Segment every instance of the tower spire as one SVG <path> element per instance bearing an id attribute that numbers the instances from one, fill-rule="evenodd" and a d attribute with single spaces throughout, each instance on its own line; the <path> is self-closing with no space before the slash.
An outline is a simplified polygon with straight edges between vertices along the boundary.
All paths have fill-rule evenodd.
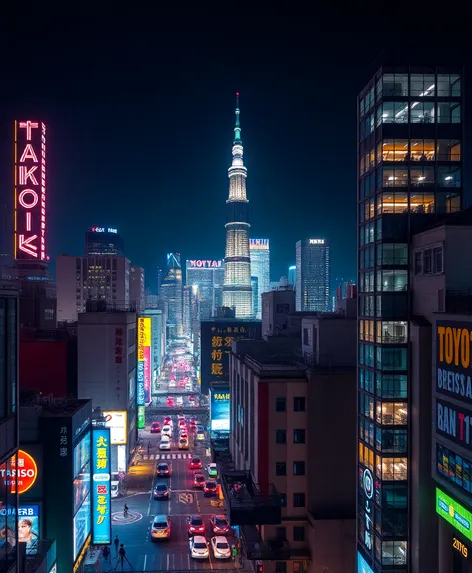
<path id="1" fill-rule="evenodd" d="M 235 138 L 233 144 L 241 144 L 241 136 L 240 119 L 239 98 L 239 92 L 236 92 L 236 97 L 235 122 L 235 126 L 234 130 L 235 134 Z"/>

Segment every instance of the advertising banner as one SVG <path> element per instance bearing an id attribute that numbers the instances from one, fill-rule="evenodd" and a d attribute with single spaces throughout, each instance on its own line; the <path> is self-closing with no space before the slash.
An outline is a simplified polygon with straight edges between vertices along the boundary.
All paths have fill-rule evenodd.
<path id="1" fill-rule="evenodd" d="M 145 347 L 144 350 L 144 399 L 146 404 L 150 404 L 151 400 L 151 351 L 150 347 Z"/>
<path id="2" fill-rule="evenodd" d="M 357 555 L 357 573 L 374 573 L 373 569 L 369 566 L 367 562 L 358 550 Z"/>
<path id="3" fill-rule="evenodd" d="M 111 440 L 111 444 L 114 445 L 126 444 L 127 442 L 128 427 L 127 424 L 127 411 L 104 411 L 103 413 L 106 419 L 106 427 L 110 429 Z"/>
<path id="4" fill-rule="evenodd" d="M 452 397 L 472 406 L 472 373 L 471 352 L 472 330 L 469 323 L 452 321 L 437 321 L 436 326 L 436 391 L 441 394 Z"/>
<path id="5" fill-rule="evenodd" d="M 150 349 L 151 345 L 151 318 L 141 317 L 138 320 L 137 336 L 138 340 L 137 357 L 137 386 L 136 403 L 138 407 L 143 406 L 151 401 L 151 353 Z M 138 415 L 138 429 L 144 429 L 145 425 Z"/>
<path id="6" fill-rule="evenodd" d="M 38 476 L 38 469 L 35 459 L 27 452 L 19 449 L 17 456 L 17 462 L 15 457 L 10 458 L 10 464 L 8 467 L 6 463 L 0 466 L 0 479 L 2 480 L 5 487 L 9 487 L 10 493 L 15 493 L 22 494 L 28 491 L 34 484 Z"/>
<path id="7" fill-rule="evenodd" d="M 110 449 L 110 428 L 93 428 L 92 435 L 93 484 L 92 489 L 92 545 L 96 545 L 111 544 L 111 478 Z"/>
<path id="8" fill-rule="evenodd" d="M 438 399 L 436 401 L 436 430 L 439 435 L 443 436 L 466 449 L 472 451 L 472 433 L 471 429 L 472 421 L 472 411 L 466 408 L 460 407 L 445 401 Z"/>
<path id="9" fill-rule="evenodd" d="M 468 539 L 472 542 L 472 513 L 438 488 L 436 488 L 436 512 L 439 515 L 449 523 L 458 531 L 464 535 Z"/>
<path id="10" fill-rule="evenodd" d="M 227 387 L 218 388 L 218 391 L 210 391 L 210 412 L 211 422 L 210 429 L 213 431 L 230 431 L 230 397 L 229 386 Z"/>
<path id="11" fill-rule="evenodd" d="M 14 538 L 14 521 L 17 517 L 18 525 L 18 541 L 26 543 L 26 553 L 29 555 L 36 554 L 38 547 L 38 542 L 40 538 L 40 506 L 36 504 L 34 505 L 21 505 L 18 509 L 17 515 L 15 506 L 5 506 L 0 503 L 0 516 L 2 523 L 6 522 L 11 524 L 10 531 L 13 537 L 10 537 L 10 543 Z M 0 540 L 0 549 L 2 546 L 2 541 L 9 538 L 4 535 Z"/>
<path id="12" fill-rule="evenodd" d="M 472 478 L 472 461 L 464 457 L 451 449 L 436 442 L 436 475 L 458 489 L 461 493 L 470 495 L 472 491 L 471 476 Z"/>
<path id="13" fill-rule="evenodd" d="M 145 409 L 144 405 L 141 405 L 137 407 L 137 419 L 138 429 L 144 429 L 145 427 Z"/>

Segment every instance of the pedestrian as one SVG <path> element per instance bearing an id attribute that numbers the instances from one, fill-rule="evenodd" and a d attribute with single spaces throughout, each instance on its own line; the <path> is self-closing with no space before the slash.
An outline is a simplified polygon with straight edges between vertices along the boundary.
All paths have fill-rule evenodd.
<path id="1" fill-rule="evenodd" d="M 104 558 L 107 564 L 108 563 L 110 562 L 110 550 L 108 546 L 107 545 L 103 547 L 103 551 L 102 553 Z"/>
<path id="2" fill-rule="evenodd" d="M 119 560 L 123 571 L 124 561 L 125 557 L 126 559 L 126 552 L 123 544 L 120 545 L 119 554 Z"/>
<path id="3" fill-rule="evenodd" d="M 120 541 L 119 540 L 118 536 L 117 534 L 114 540 L 114 543 L 116 555 L 118 555 L 118 549 Z"/>

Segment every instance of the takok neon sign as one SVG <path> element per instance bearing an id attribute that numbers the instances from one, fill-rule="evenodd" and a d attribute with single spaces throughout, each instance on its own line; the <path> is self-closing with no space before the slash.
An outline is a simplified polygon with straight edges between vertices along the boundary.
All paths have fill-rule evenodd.
<path id="1" fill-rule="evenodd" d="M 15 122 L 15 155 L 14 178 L 15 220 L 15 259 L 29 260 L 34 259 L 46 260 L 46 197 L 46 128 L 45 123 L 26 121 Z"/>

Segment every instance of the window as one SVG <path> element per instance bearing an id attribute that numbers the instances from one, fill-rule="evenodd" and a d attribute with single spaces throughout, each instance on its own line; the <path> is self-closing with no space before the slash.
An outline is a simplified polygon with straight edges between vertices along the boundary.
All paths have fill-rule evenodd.
<path id="1" fill-rule="evenodd" d="M 402 481 L 407 479 L 407 457 L 385 458 L 376 455 L 376 473 L 378 477 L 384 481 Z"/>
<path id="2" fill-rule="evenodd" d="M 377 214 L 398 213 L 404 213 L 408 212 L 408 196 L 406 192 L 391 192 L 378 195 L 377 200 Z"/>
<path id="3" fill-rule="evenodd" d="M 437 79 L 437 95 L 440 97 L 459 97 L 461 94 L 461 89 L 460 76 L 457 74 L 438 74 Z"/>
<path id="4" fill-rule="evenodd" d="M 425 249 L 423 253 L 423 273 L 426 274 L 430 274 L 432 271 L 432 250 L 430 249 Z"/>
<path id="5" fill-rule="evenodd" d="M 383 484 L 382 489 L 382 508 L 395 509 L 406 509 L 408 502 L 408 486 L 401 484 Z"/>
<path id="6" fill-rule="evenodd" d="M 395 375 L 376 373 L 376 395 L 381 398 L 392 399 L 407 398 L 407 375 L 401 374 Z"/>
<path id="7" fill-rule="evenodd" d="M 455 102 L 438 102 L 437 107 L 437 123 L 461 123 L 461 113 L 460 104 Z"/>
<path id="8" fill-rule="evenodd" d="M 276 400 L 276 411 L 279 412 L 285 412 L 286 410 L 286 398 L 284 397 L 277 397 Z"/>
<path id="9" fill-rule="evenodd" d="M 407 366 L 407 348 L 402 348 L 376 347 L 376 363 L 377 368 L 385 370 L 406 370 Z"/>
<path id="10" fill-rule="evenodd" d="M 408 123 L 408 106 L 407 102 L 385 102 L 377 107 L 376 124 L 378 126 L 382 123 Z"/>
<path id="11" fill-rule="evenodd" d="M 434 102 L 424 101 L 416 101 L 411 103 L 410 108 L 411 119 L 411 123 L 434 123 L 435 117 L 435 111 Z"/>
<path id="12" fill-rule="evenodd" d="M 452 187 L 454 188 L 461 187 L 461 172 L 460 167 L 452 165 L 447 166 L 438 166 L 438 185 L 441 187 Z"/>
<path id="13" fill-rule="evenodd" d="M 276 462 L 276 476 L 286 476 L 286 463 L 284 462 Z"/>
<path id="14" fill-rule="evenodd" d="M 396 429 L 390 428 L 386 429 L 376 428 L 376 449 L 381 452 L 386 453 L 390 453 L 403 454 L 407 452 L 407 445 L 408 441 L 406 429 Z"/>
<path id="15" fill-rule="evenodd" d="M 382 78 L 382 90 L 383 96 L 408 96 L 408 74 L 384 74 Z"/>
<path id="16" fill-rule="evenodd" d="M 301 476 L 305 475 L 305 462 L 303 461 L 294 461 L 293 464 L 293 475 L 296 476 Z"/>
<path id="17" fill-rule="evenodd" d="M 286 528 L 284 527 L 276 527 L 276 539 L 280 541 L 285 541 L 286 539 Z"/>
<path id="18" fill-rule="evenodd" d="M 429 166 L 416 166 L 410 168 L 410 182 L 411 186 L 416 187 L 422 187 L 434 184 L 435 179 L 434 176 L 434 168 Z"/>
<path id="19" fill-rule="evenodd" d="M 454 213 L 460 211 L 461 207 L 461 195 L 458 193 L 436 193 L 437 213 Z"/>
<path id="20" fill-rule="evenodd" d="M 406 291 L 408 283 L 408 270 L 381 270 L 377 272 L 377 291 L 388 292 L 393 292 Z"/>
<path id="21" fill-rule="evenodd" d="M 381 187 L 385 188 L 396 187 L 406 187 L 408 184 L 408 169 L 403 166 L 398 165 L 394 167 L 385 167 L 380 170 L 377 170 L 377 174 L 382 173 Z"/>
<path id="22" fill-rule="evenodd" d="M 435 247 L 433 250 L 433 272 L 439 274 L 443 272 L 443 248 L 441 247 Z"/>
<path id="23" fill-rule="evenodd" d="M 435 156 L 435 143 L 433 139 L 412 139 L 410 147 L 410 160 L 413 162 L 417 161 L 421 162 L 430 161 L 434 160 Z"/>
<path id="24" fill-rule="evenodd" d="M 388 162 L 392 162 L 405 161 L 409 160 L 408 149 L 408 140 L 399 139 L 395 140 L 387 139 L 377 145 L 377 164 L 381 161 Z"/>
<path id="25" fill-rule="evenodd" d="M 402 402 L 388 403 L 382 403 L 378 401 L 376 407 L 376 422 L 383 425 L 406 425 L 408 420 L 408 416 L 407 403 Z"/>
<path id="26" fill-rule="evenodd" d="M 386 293 L 376 297 L 376 316 L 391 320 L 405 319 L 404 318 L 407 312 L 407 303 L 408 301 L 407 296 L 400 296 L 400 293 L 392 294 L 391 296 Z"/>
<path id="27" fill-rule="evenodd" d="M 423 252 L 421 251 L 416 251 L 414 254 L 414 271 L 415 275 L 420 275 L 423 271 Z"/>
<path id="28" fill-rule="evenodd" d="M 293 507 L 305 507 L 305 493 L 294 493 L 293 496 Z"/>
<path id="29" fill-rule="evenodd" d="M 407 561 L 407 541 L 381 541 L 382 551 L 382 565 L 395 566 L 406 565 Z"/>
<path id="30" fill-rule="evenodd" d="M 364 390 L 372 394 L 374 393 L 374 373 L 370 370 L 365 369 L 360 367 L 359 372 L 359 385 L 360 389 Z"/>
<path id="31" fill-rule="evenodd" d="M 405 243 L 385 243 L 377 247 L 377 265 L 408 265 L 408 245 Z"/>
<path id="32" fill-rule="evenodd" d="M 285 444 L 286 442 L 286 430 L 276 430 L 276 443 L 279 444 Z"/>
<path id="33" fill-rule="evenodd" d="M 407 342 L 407 321 L 379 321 L 376 325 L 376 342 L 379 343 L 402 344 Z"/>
<path id="34" fill-rule="evenodd" d="M 373 467 L 374 455 L 373 450 L 361 443 L 359 443 L 359 462 L 373 471 Z"/>
<path id="35" fill-rule="evenodd" d="M 294 401 L 293 410 L 296 412 L 304 412 L 305 410 L 305 397 L 294 397 Z"/>
<path id="36" fill-rule="evenodd" d="M 434 74 L 411 74 L 410 79 L 410 95 L 413 97 L 430 97 L 435 95 L 435 78 Z"/>
<path id="37" fill-rule="evenodd" d="M 305 429 L 294 429 L 293 434 L 293 443 L 296 444 L 305 444 Z"/>
<path id="38" fill-rule="evenodd" d="M 437 157 L 438 161 L 460 161 L 461 157 L 461 143 L 457 140 L 444 140 L 437 140 Z"/>
<path id="39" fill-rule="evenodd" d="M 294 526 L 293 529 L 293 541 L 296 542 L 301 542 L 305 541 L 305 528 L 302 526 Z"/>
<path id="40" fill-rule="evenodd" d="M 286 493 L 279 493 L 281 504 L 282 507 L 286 507 L 287 498 L 286 497 Z"/>

